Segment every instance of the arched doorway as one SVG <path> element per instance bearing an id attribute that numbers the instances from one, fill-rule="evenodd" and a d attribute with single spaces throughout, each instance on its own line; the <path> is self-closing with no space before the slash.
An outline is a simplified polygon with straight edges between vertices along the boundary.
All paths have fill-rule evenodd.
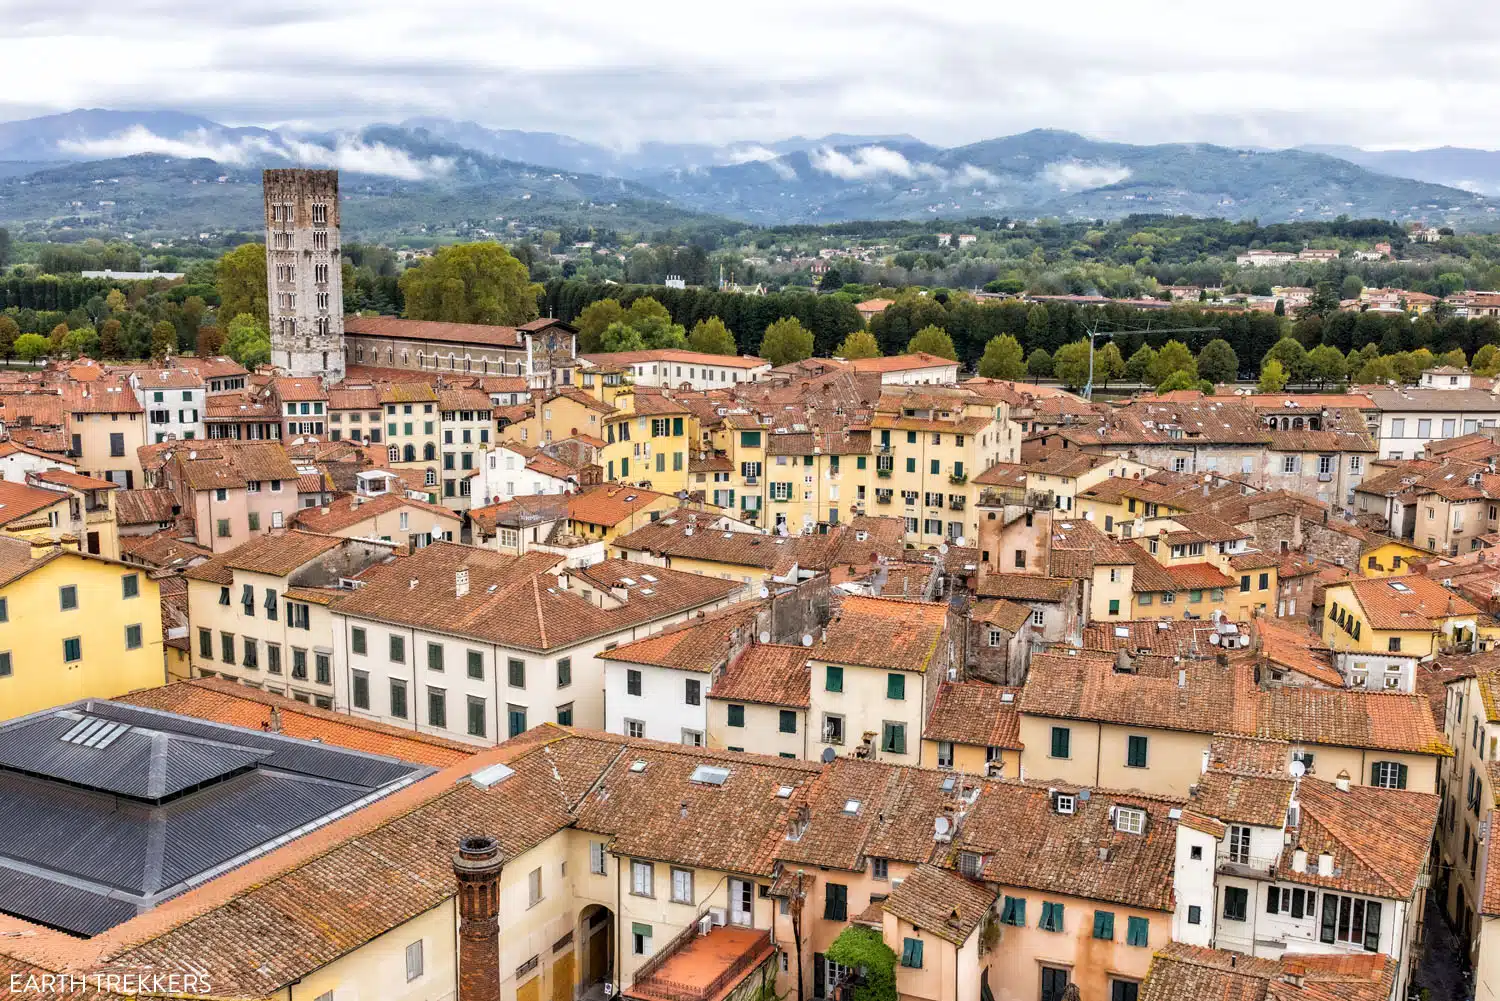
<path id="1" fill-rule="evenodd" d="M 615 916 L 610 909 L 601 905 L 589 905 L 580 912 L 575 933 L 575 954 L 579 972 L 577 997 L 588 999 L 606 999 L 605 984 L 612 985 L 613 992 L 618 992 L 619 986 L 615 981 Z"/>

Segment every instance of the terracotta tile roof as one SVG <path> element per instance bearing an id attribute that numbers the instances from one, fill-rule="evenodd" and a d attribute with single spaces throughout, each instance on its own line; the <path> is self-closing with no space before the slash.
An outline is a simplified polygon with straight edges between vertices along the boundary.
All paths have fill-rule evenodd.
<path id="1" fill-rule="evenodd" d="M 1288 807 L 1296 785 L 1291 778 L 1236 773 L 1212 769 L 1201 776 L 1190 799 L 1191 807 L 1198 812 L 1227 823 L 1240 823 L 1280 829 L 1284 824 Z"/>
<path id="2" fill-rule="evenodd" d="M 570 647 L 593 637 L 613 634 L 731 598 L 743 591 L 741 583 L 611 559 L 569 574 L 569 587 L 547 572 L 561 561 L 552 553 L 534 552 L 518 557 L 451 543 L 434 543 L 403 559 L 373 567 L 362 574 L 363 585 L 334 604 L 335 613 L 473 637 L 501 645 L 539 651 Z M 585 590 L 608 591 L 617 585 L 626 591 L 628 598 L 616 607 L 602 608 L 581 593 Z M 459 598 L 455 592 L 456 572 L 464 567 L 470 571 L 470 592 Z M 421 603 L 413 603 L 412 592 L 420 593 Z M 645 583 L 644 572 L 658 578 Z"/>
<path id="3" fill-rule="evenodd" d="M 943 357 L 923 352 L 916 352 L 911 354 L 855 359 L 848 363 L 856 373 L 886 373 L 947 366 L 958 367 L 958 362 Z"/>
<path id="4" fill-rule="evenodd" d="M 1027 473 L 1052 475 L 1074 478 L 1115 461 L 1116 457 L 1112 455 L 1067 449 L 1054 451 L 1029 460 L 1024 460 L 1019 464 Z"/>
<path id="5" fill-rule="evenodd" d="M 971 611 L 971 621 L 992 625 L 1012 633 L 1018 633 L 1032 614 L 1032 609 L 1027 606 L 1002 599 L 990 599 L 976 602 Z"/>
<path id="6" fill-rule="evenodd" d="M 502 347 L 518 348 L 522 346 L 522 340 L 516 327 L 410 320 L 386 316 L 347 316 L 344 321 L 345 333 L 359 336 Z"/>
<path id="7" fill-rule="evenodd" d="M 1345 601 L 1351 591 L 1369 625 L 1374 629 L 1423 631 L 1437 628 L 1446 616 L 1478 615 L 1478 610 L 1469 601 L 1445 588 L 1438 582 L 1422 576 L 1407 575 L 1399 578 L 1372 579 L 1358 578 L 1343 584 L 1330 584 L 1326 590 L 1326 602 Z"/>
<path id="8" fill-rule="evenodd" d="M 0 525 L 13 526 L 55 504 L 68 502 L 68 495 L 61 492 L 29 486 L 11 481 L 0 480 Z"/>
<path id="9" fill-rule="evenodd" d="M 577 805 L 577 829 L 611 836 L 610 851 L 632 857 L 758 876 L 770 876 L 786 830 L 786 814 L 793 797 L 779 798 L 776 791 L 785 785 L 795 789 L 815 779 L 820 768 L 816 764 L 773 757 L 635 741 L 606 769 L 596 788 Z M 723 766 L 729 774 L 720 785 L 691 780 L 699 765 Z M 633 762 L 645 762 L 644 769 L 632 770 Z"/>
<path id="10" fill-rule="evenodd" d="M 254 730 L 268 729 L 272 724 L 274 708 L 279 716 L 281 734 L 441 768 L 469 758 L 478 749 L 455 741 L 341 713 L 319 709 L 305 703 L 252 688 L 228 680 L 203 678 L 137 691 L 113 700 Z"/>
<path id="11" fill-rule="evenodd" d="M 147 536 L 121 536 L 120 543 L 122 558 L 129 557 L 128 562 L 134 562 L 155 568 L 183 568 L 195 561 L 205 561 L 213 557 L 212 550 L 188 540 L 176 538 L 169 529 Z"/>
<path id="12" fill-rule="evenodd" d="M 1255 619 L 1254 628 L 1260 641 L 1260 653 L 1270 664 L 1301 674 L 1329 687 L 1343 687 L 1343 678 L 1333 666 L 1331 653 L 1322 643 L 1321 639 L 1305 630 L 1293 629 L 1283 623 L 1291 620 L 1275 620 L 1268 617 Z"/>
<path id="13" fill-rule="evenodd" d="M 774 433 L 768 436 L 766 442 L 766 455 L 783 455 L 802 456 L 818 454 L 845 456 L 871 455 L 871 433 L 867 430 L 859 431 L 845 428 L 840 430 L 799 433 Z M 774 474 L 767 472 L 768 478 Z"/>
<path id="14" fill-rule="evenodd" d="M 1020 464 L 997 462 L 981 473 L 973 478 L 974 483 L 983 486 L 995 486 L 1025 488 L 1025 470 Z"/>
<path id="15" fill-rule="evenodd" d="M 745 650 L 727 665 L 715 680 L 708 694 L 709 699 L 763 704 L 805 709 L 809 707 L 810 687 L 810 673 L 807 667 L 809 651 L 799 646 L 768 644 L 756 644 Z"/>
<path id="16" fill-rule="evenodd" d="M 300 476 L 283 447 L 275 442 L 234 442 L 217 441 L 194 447 L 193 443 L 183 443 L 174 453 L 182 481 L 193 491 L 226 488 L 243 488 L 251 481 L 267 482 L 277 480 L 294 483 Z"/>
<path id="17" fill-rule="evenodd" d="M 1182 661 L 1187 683 L 1179 686 L 1177 677 L 1151 677 L 1115 671 L 1116 657 L 1101 652 L 1081 651 L 1072 656 L 1052 652 L 1034 655 L 1021 700 L 1021 712 L 1030 715 L 1088 720 L 1206 733 L 1222 731 L 1253 732 L 1255 724 L 1255 690 L 1251 679 L 1244 670 L 1222 668 L 1211 662 Z"/>
<path id="18" fill-rule="evenodd" d="M 811 657 L 824 662 L 924 673 L 937 653 L 946 631 L 947 604 L 849 595 L 827 626 L 821 643 L 812 648 Z"/>
<path id="19" fill-rule="evenodd" d="M 28 423 L 34 427 L 61 427 L 64 422 L 64 397 L 56 393 L 42 392 L 0 393 L 0 404 L 10 435 L 16 436 L 18 427 L 23 427 Z"/>
<path id="20" fill-rule="evenodd" d="M 1285 741 L 1222 733 L 1215 736 L 1210 745 L 1210 766 L 1216 769 L 1244 774 L 1253 774 L 1276 777 L 1289 777 L 1290 745 Z"/>
<path id="21" fill-rule="evenodd" d="M 493 405 L 488 394 L 476 388 L 466 387 L 445 387 L 438 390 L 439 409 L 444 412 L 475 411 L 490 411 Z"/>
<path id="22" fill-rule="evenodd" d="M 584 354 L 577 356 L 597 367 L 605 368 L 652 362 L 679 362 L 683 364 L 705 365 L 711 367 L 738 368 L 747 369 L 770 365 L 765 359 L 749 356 L 709 354 L 678 349 L 648 349 L 639 351 Z"/>
<path id="23" fill-rule="evenodd" d="M 508 501 L 477 508 L 471 508 L 468 512 L 471 522 L 485 534 L 493 535 L 498 527 L 519 528 L 552 523 L 567 519 L 570 500 L 567 494 L 521 495 Z"/>
<path id="24" fill-rule="evenodd" d="M 759 602 L 744 601 L 720 610 L 696 616 L 688 621 L 596 655 L 599 659 L 705 673 L 711 673 L 725 664 L 737 638 L 742 644 L 750 638 L 747 633 L 754 630 L 757 618 L 764 606 Z"/>
<path id="25" fill-rule="evenodd" d="M 1191 998 L 1218 1001 L 1388 1001 L 1394 991 L 1398 962 L 1385 954 L 1322 955 L 1287 952 L 1277 960 L 1257 958 L 1240 953 L 1172 942 L 1154 954 L 1149 971 L 1140 988 L 1139 1001 L 1184 1001 Z M 1300 977 L 1301 987 L 1292 981 Z"/>
<path id="26" fill-rule="evenodd" d="M 763 533 L 711 529 L 715 516 L 679 508 L 615 540 L 616 548 L 682 559 L 704 560 L 785 573 L 794 564 L 807 570 L 827 570 L 839 566 L 862 566 L 873 562 L 872 554 L 894 559 L 902 555 L 904 528 L 896 518 L 859 518 L 823 534 L 776 536 Z"/>
<path id="27" fill-rule="evenodd" d="M 224 585 L 232 582 L 232 570 L 241 570 L 278 576 L 287 576 L 317 557 L 341 545 L 344 540 L 330 535 L 319 535 L 304 531 L 293 530 L 279 534 L 256 537 L 187 571 L 186 577 Z"/>
<path id="28" fill-rule="evenodd" d="M 823 768 L 800 802 L 808 808 L 807 825 L 796 840 L 783 837 L 775 855 L 786 865 L 815 865 L 844 870 L 862 870 L 868 857 L 915 863 L 927 862 L 933 854 L 933 821 L 953 799 L 941 786 L 952 774 L 848 757 L 839 757 Z"/>
<path id="29" fill-rule="evenodd" d="M 1444 756 L 1454 753 L 1440 730 L 1434 726 L 1428 700 L 1419 694 L 1372 692 L 1356 689 L 1327 689 L 1308 686 L 1276 686 L 1259 694 L 1257 736 L 1296 743 L 1321 744 Z"/>
<path id="30" fill-rule="evenodd" d="M 163 489 L 138 489 L 134 490 L 121 490 L 115 495 L 117 523 L 122 527 L 173 521 L 179 513 L 176 498 L 171 491 Z"/>
<path id="31" fill-rule="evenodd" d="M 320 378 L 303 378 L 283 377 L 272 380 L 272 388 L 277 398 L 283 402 L 327 400 L 328 395 Z"/>
<path id="32" fill-rule="evenodd" d="M 1056 813 L 1048 786 L 989 779 L 982 783 L 978 798 L 959 826 L 944 863 L 953 866 L 963 851 L 981 854 L 983 878 L 991 882 L 1159 911 L 1173 909 L 1172 875 L 1175 861 L 1176 824 L 1168 812 L 1184 804 L 1179 800 L 1094 789 L 1088 799 L 1076 799 L 1073 815 Z M 1111 810 L 1117 805 L 1143 810 L 1147 815 L 1144 834 L 1131 834 L 1116 829 Z"/>
<path id="33" fill-rule="evenodd" d="M 1122 544 L 1123 551 L 1134 561 L 1135 568 L 1132 578 L 1132 592 L 1139 593 L 1175 592 L 1178 588 L 1177 582 L 1157 560 L 1142 546 L 1134 542 Z"/>
<path id="34" fill-rule="evenodd" d="M 1249 533 L 1210 515 L 1203 513 L 1184 513 L 1176 515 L 1171 518 L 1183 527 L 1183 532 L 1168 532 L 1167 539 L 1170 543 L 1177 544 L 1194 541 L 1219 542 L 1227 542 L 1250 538 Z"/>
<path id="35" fill-rule="evenodd" d="M 940 686 L 923 730 L 923 739 L 1021 750 L 1022 746 L 1019 734 L 1019 703 L 1021 688 L 997 686 L 981 681 L 945 682 Z"/>
<path id="36" fill-rule="evenodd" d="M 431 384 L 420 382 L 387 383 L 380 387 L 380 400 L 381 404 L 436 403 L 438 399 L 437 393 Z"/>
<path id="37" fill-rule="evenodd" d="M 1060 602 L 1066 600 L 1075 586 L 1073 580 L 1025 574 L 1000 573 L 982 575 L 977 584 L 977 594 L 983 597 L 996 597 L 1019 601 Z"/>
<path id="38" fill-rule="evenodd" d="M 240 364 L 227 357 L 217 356 L 208 358 L 189 357 L 177 359 L 177 364 L 181 367 L 195 370 L 205 379 L 232 377 L 249 374 Z"/>
<path id="39" fill-rule="evenodd" d="M 66 386 L 63 398 L 63 408 L 67 413 L 120 414 L 142 414 L 145 410 L 128 383 L 101 380 L 97 383 L 81 384 L 76 383 Z"/>
<path id="40" fill-rule="evenodd" d="M 649 490 L 610 483 L 604 483 L 569 496 L 569 516 L 572 520 L 596 525 L 613 526 L 662 499 L 670 499 L 670 495 L 659 493 Z"/>
<path id="41" fill-rule="evenodd" d="M 1055 563 L 1063 552 L 1087 554 L 1089 573 L 1081 576 L 1091 577 L 1093 566 L 1112 566 L 1131 565 L 1135 560 L 1122 544 L 1103 532 L 1091 521 L 1083 518 L 1060 520 L 1054 518 L 1052 526 L 1051 549 L 1054 563 L 1052 570 L 1054 576 L 1073 576 L 1059 572 Z"/>
<path id="42" fill-rule="evenodd" d="M 883 903 L 883 910 L 953 944 L 962 946 L 979 925 L 997 898 L 999 892 L 985 884 L 971 881 L 950 870 L 931 865 L 919 865 L 904 878 L 900 886 L 894 888 Z"/>
<path id="43" fill-rule="evenodd" d="M 1193 659 L 1211 657 L 1217 645 L 1210 642 L 1210 636 L 1216 633 L 1218 626 L 1207 620 L 1157 619 L 1137 619 L 1111 622 L 1092 622 L 1084 628 L 1082 644 L 1086 650 L 1114 651 L 1123 649 L 1131 653 L 1156 653 Z"/>
<path id="44" fill-rule="evenodd" d="M 334 535 L 381 515 L 405 509 L 411 511 L 416 522 L 413 532 L 428 524 L 430 519 L 439 519 L 446 530 L 455 530 L 462 518 L 459 514 L 435 504 L 410 498 L 400 493 L 387 493 L 368 498 L 353 494 L 336 497 L 325 506 L 297 509 L 292 519 L 294 524 L 310 532 Z"/>
<path id="45" fill-rule="evenodd" d="M 1436 795 L 1359 785 L 1342 792 L 1335 784 L 1305 776 L 1298 785 L 1300 825 L 1289 830 L 1290 837 L 1284 846 L 1277 872 L 1279 880 L 1404 901 L 1416 892 L 1420 875 L 1426 870 L 1440 801 Z M 1331 876 L 1318 876 L 1316 858 L 1319 852 L 1332 848 L 1335 869 Z M 1307 872 L 1297 873 L 1292 868 L 1293 852 L 1300 845 L 1309 853 Z"/>
<path id="46" fill-rule="evenodd" d="M 1221 589 L 1229 587 L 1235 582 L 1216 568 L 1212 563 L 1186 563 L 1165 567 L 1165 573 L 1173 580 L 1176 590 L 1205 590 L 1217 588 Z"/>
<path id="47" fill-rule="evenodd" d="M 379 410 L 381 403 L 379 391 L 372 386 L 350 386 L 338 385 L 327 390 L 328 406 L 330 411 L 356 410 L 365 411 Z M 486 410 L 489 402 L 486 398 Z"/>
<path id="48" fill-rule="evenodd" d="M 1230 566 L 1236 570 L 1257 570 L 1280 566 L 1282 561 L 1279 555 L 1268 552 L 1256 552 L 1237 555 L 1230 558 Z"/>

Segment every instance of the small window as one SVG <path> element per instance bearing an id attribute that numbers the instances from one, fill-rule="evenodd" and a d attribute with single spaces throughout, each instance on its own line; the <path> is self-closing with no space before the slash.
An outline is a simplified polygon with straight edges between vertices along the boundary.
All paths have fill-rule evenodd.
<path id="1" fill-rule="evenodd" d="M 745 706 L 737 704 L 729 704 L 727 707 L 727 725 L 731 727 L 740 728 L 744 727 L 745 723 Z"/>
<path id="2" fill-rule="evenodd" d="M 78 605 L 78 594 L 76 585 L 64 585 L 59 588 L 60 608 L 64 611 L 77 609 Z"/>
<path id="3" fill-rule="evenodd" d="M 424 973 L 423 941 L 419 939 L 407 946 L 405 951 L 406 967 L 406 982 L 414 981 Z"/>
<path id="4" fill-rule="evenodd" d="M 889 673 L 887 679 L 887 698 L 893 700 L 904 700 L 905 696 L 905 683 L 906 679 L 904 675 L 899 673 Z"/>
<path id="5" fill-rule="evenodd" d="M 923 965 L 923 942 L 919 939 L 906 936 L 903 940 L 903 948 L 901 960 L 901 965 L 904 967 L 921 969 Z"/>
<path id="6" fill-rule="evenodd" d="M 1115 828 L 1119 831 L 1132 834 L 1143 834 L 1146 826 L 1146 812 L 1140 809 L 1124 807 L 1117 807 L 1115 814 Z"/>
<path id="7" fill-rule="evenodd" d="M 784 709 L 779 711 L 779 732 L 793 734 L 797 733 L 797 714 L 795 710 L 786 710 Z"/>
<path id="8" fill-rule="evenodd" d="M 405 637 L 393 634 L 389 638 L 389 658 L 392 663 L 405 663 Z"/>
<path id="9" fill-rule="evenodd" d="M 64 647 L 64 661 L 67 663 L 73 663 L 81 660 L 81 638 L 77 637 L 64 639 L 63 643 Z"/>
<path id="10" fill-rule="evenodd" d="M 679 903 L 693 904 L 695 900 L 694 891 L 693 874 L 691 870 L 673 867 L 671 871 L 672 880 L 671 891 L 671 901 Z"/>
<path id="11" fill-rule="evenodd" d="M 832 692 L 843 692 L 843 668 L 840 666 L 834 666 L 830 665 L 825 668 L 825 690 Z"/>
<path id="12" fill-rule="evenodd" d="M 640 671 L 635 669 L 627 669 L 626 675 L 627 687 L 627 694 L 633 696 L 640 696 L 642 693 L 642 675 Z"/>
<path id="13" fill-rule="evenodd" d="M 1066 759 L 1070 757 L 1070 728 L 1063 726 L 1053 726 L 1051 730 L 1051 758 Z"/>
<path id="14" fill-rule="evenodd" d="M 142 627 L 139 623 L 126 626 L 125 635 L 125 644 L 127 650 L 134 650 L 142 648 Z"/>
<path id="15" fill-rule="evenodd" d="M 1064 928 L 1064 907 L 1063 903 L 1043 902 L 1041 919 L 1037 927 L 1041 930 L 1061 933 Z"/>
<path id="16" fill-rule="evenodd" d="M 122 577 L 122 597 L 126 599 L 136 598 L 139 594 L 139 574 L 129 574 Z M 0 622 L 5 620 L 3 613 L 0 613 Z"/>
<path id="17" fill-rule="evenodd" d="M 1147 764 L 1147 758 L 1148 738 L 1141 735 L 1129 735 L 1127 742 L 1127 767 L 1138 768 L 1145 768 Z"/>

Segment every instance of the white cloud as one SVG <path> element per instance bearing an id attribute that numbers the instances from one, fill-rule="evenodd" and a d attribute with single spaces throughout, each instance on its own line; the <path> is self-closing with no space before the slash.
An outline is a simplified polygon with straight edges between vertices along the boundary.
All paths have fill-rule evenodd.
<path id="1" fill-rule="evenodd" d="M 999 182 L 998 176 L 986 169 L 966 163 L 951 171 L 934 163 L 911 160 L 899 151 L 876 145 L 857 148 L 848 153 L 829 148 L 818 149 L 809 154 L 811 165 L 816 169 L 842 179 L 852 181 L 889 177 L 911 180 L 924 178 L 937 181 L 945 185 L 956 184 L 964 186 L 993 185 Z"/>
<path id="2" fill-rule="evenodd" d="M 296 139 L 280 140 L 258 136 L 229 139 L 201 129 L 176 138 L 159 136 L 140 126 L 133 126 L 114 136 L 84 140 L 59 140 L 58 149 L 89 158 L 107 158 L 152 153 L 184 158 L 206 158 L 230 165 L 243 166 L 275 157 L 283 157 L 299 164 L 314 167 L 328 167 L 419 181 L 451 172 L 453 161 L 445 157 L 415 158 L 405 151 L 379 143 L 365 143 L 356 137 L 339 136 L 332 147 Z"/>
<path id="3" fill-rule="evenodd" d="M 1071 160 L 1050 162 L 1042 171 L 1043 179 L 1064 191 L 1086 190 L 1119 183 L 1131 175 L 1130 169 L 1119 164 L 1090 164 Z"/>

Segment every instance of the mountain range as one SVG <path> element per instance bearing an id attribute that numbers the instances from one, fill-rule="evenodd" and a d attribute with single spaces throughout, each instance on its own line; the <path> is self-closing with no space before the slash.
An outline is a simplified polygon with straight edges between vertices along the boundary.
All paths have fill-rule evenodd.
<path id="1" fill-rule="evenodd" d="M 345 172 L 346 224 L 359 235 L 384 237 L 484 230 L 500 220 L 646 231 L 693 225 L 819 223 L 877 219 L 955 219 L 976 216 L 1111 218 L 1145 212 L 1282 221 L 1352 217 L 1415 219 L 1486 229 L 1500 225 L 1500 152 L 1457 148 L 1377 152 L 1339 146 L 1258 151 L 1203 144 L 1138 145 L 1097 141 L 1065 131 L 1041 130 L 944 149 L 905 135 L 842 135 L 724 144 L 650 142 L 620 150 L 555 133 L 492 129 L 477 123 L 428 117 L 331 134 L 230 126 L 173 111 L 128 112 L 93 109 L 0 124 L 0 223 L 43 234 L 64 226 L 169 233 L 259 229 L 258 168 L 294 164 L 337 167 Z"/>

